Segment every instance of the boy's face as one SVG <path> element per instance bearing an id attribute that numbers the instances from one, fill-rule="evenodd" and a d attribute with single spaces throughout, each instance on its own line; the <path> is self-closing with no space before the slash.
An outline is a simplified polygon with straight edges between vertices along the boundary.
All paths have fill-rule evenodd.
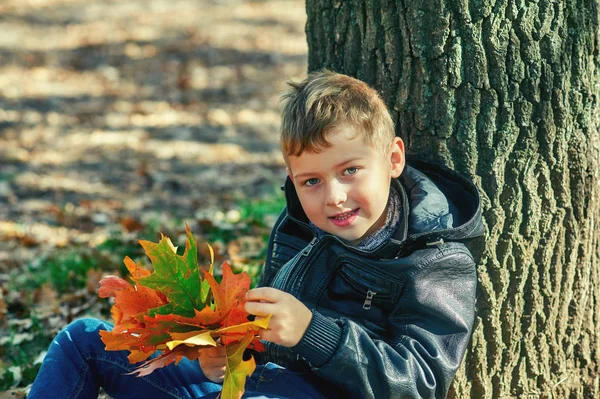
<path id="1" fill-rule="evenodd" d="M 350 125 L 343 125 L 329 132 L 327 139 L 331 145 L 320 152 L 303 152 L 300 156 L 288 156 L 288 173 L 293 182 L 303 208 L 310 221 L 320 229 L 349 241 L 356 245 L 373 232 L 382 227 L 386 219 L 386 211 L 391 179 L 400 176 L 404 166 L 404 148 L 402 140 L 396 137 L 385 154 L 371 144 L 360 130 Z"/>

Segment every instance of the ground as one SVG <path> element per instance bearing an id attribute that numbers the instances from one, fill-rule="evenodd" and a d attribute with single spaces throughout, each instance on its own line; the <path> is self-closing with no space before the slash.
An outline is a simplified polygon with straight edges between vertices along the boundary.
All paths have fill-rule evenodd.
<path id="1" fill-rule="evenodd" d="M 240 231 L 240 218 L 253 199 L 280 201 L 277 188 L 286 176 L 278 149 L 278 99 L 287 79 L 302 79 L 306 73 L 305 9 L 303 1 L 181 0 L 3 0 L 0 6 L 0 208 L 0 345 L 18 344 L 17 339 L 29 340 L 36 335 L 24 327 L 32 326 L 30 306 L 35 307 L 34 325 L 41 320 L 43 329 L 56 330 L 85 310 L 93 312 L 97 303 L 89 297 L 99 276 L 107 270 L 103 262 L 112 264 L 111 252 L 120 252 L 124 247 L 106 243 L 113 239 L 134 241 L 143 232 L 164 229 L 181 239 L 185 221 L 194 232 L 213 231 L 222 224 L 225 231 Z M 97 265 L 98 276 L 87 275 L 87 291 L 63 311 L 70 297 L 79 293 L 48 285 L 33 288 L 29 294 L 18 290 L 20 279 L 35 270 L 46 271 L 58 252 L 70 261 L 79 256 Z M 251 236 L 240 244 L 220 248 L 221 258 L 236 255 L 244 245 L 253 247 Z M 17 386 L 20 371 L 6 363 L 0 363 L 0 374 L 11 366 Z M 50 311 L 43 304 L 52 303 Z"/>

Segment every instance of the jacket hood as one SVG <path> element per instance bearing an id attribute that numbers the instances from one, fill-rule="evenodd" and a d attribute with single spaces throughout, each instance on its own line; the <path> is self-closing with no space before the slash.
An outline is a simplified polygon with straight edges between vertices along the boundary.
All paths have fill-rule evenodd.
<path id="1" fill-rule="evenodd" d="M 399 193 L 402 206 L 401 225 L 388 246 L 405 246 L 410 243 L 419 242 L 423 244 L 445 241 L 464 241 L 481 236 L 484 230 L 481 218 L 481 209 L 479 192 L 473 183 L 458 173 L 440 165 L 418 160 L 412 160 L 405 167 L 400 177 L 391 181 L 391 188 Z M 284 188 L 286 196 L 288 215 L 307 229 L 310 229 L 308 219 L 303 210 L 292 182 L 288 176 Z"/>
<path id="2" fill-rule="evenodd" d="M 423 161 L 411 161 L 398 179 L 406 191 L 407 200 L 409 204 L 408 215 L 408 236 L 414 238 L 420 237 L 439 238 L 449 241 L 462 241 L 482 236 L 484 231 L 481 216 L 481 206 L 479 192 L 473 182 L 467 179 L 460 174 L 443 166 Z"/>

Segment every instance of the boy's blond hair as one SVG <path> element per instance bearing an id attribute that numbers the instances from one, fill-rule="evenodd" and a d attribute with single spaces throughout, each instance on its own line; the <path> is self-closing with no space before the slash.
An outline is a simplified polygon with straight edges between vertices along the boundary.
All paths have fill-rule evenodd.
<path id="1" fill-rule="evenodd" d="M 330 145 L 326 137 L 331 130 L 345 124 L 354 126 L 366 135 L 368 141 L 383 152 L 387 150 L 395 135 L 393 122 L 385 104 L 376 91 L 360 80 L 326 70 L 310 73 L 306 79 L 299 83 L 288 82 L 290 89 L 282 97 L 281 147 L 286 163 L 288 156 L 300 156 L 304 151 L 315 152 Z"/>

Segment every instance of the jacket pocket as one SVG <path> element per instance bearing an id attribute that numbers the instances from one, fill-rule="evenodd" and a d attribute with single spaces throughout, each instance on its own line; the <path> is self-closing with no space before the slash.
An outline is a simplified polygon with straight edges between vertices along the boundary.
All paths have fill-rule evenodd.
<path id="1" fill-rule="evenodd" d="M 371 302 L 374 302 L 378 304 L 384 304 L 390 301 L 392 296 L 389 288 L 383 288 L 383 286 L 374 282 L 370 282 L 355 278 L 357 277 L 352 275 L 346 270 L 342 269 L 339 273 L 339 277 L 344 284 L 348 287 L 348 290 L 353 292 L 361 298 L 371 298 Z"/>
<path id="2" fill-rule="evenodd" d="M 389 333 L 389 317 L 395 298 L 394 292 L 396 284 L 382 281 L 372 276 L 361 276 L 344 264 L 338 270 L 329 283 L 324 293 L 320 298 L 317 308 L 326 314 L 336 318 L 343 317 L 350 319 L 363 326 L 373 338 L 385 338 Z"/>

